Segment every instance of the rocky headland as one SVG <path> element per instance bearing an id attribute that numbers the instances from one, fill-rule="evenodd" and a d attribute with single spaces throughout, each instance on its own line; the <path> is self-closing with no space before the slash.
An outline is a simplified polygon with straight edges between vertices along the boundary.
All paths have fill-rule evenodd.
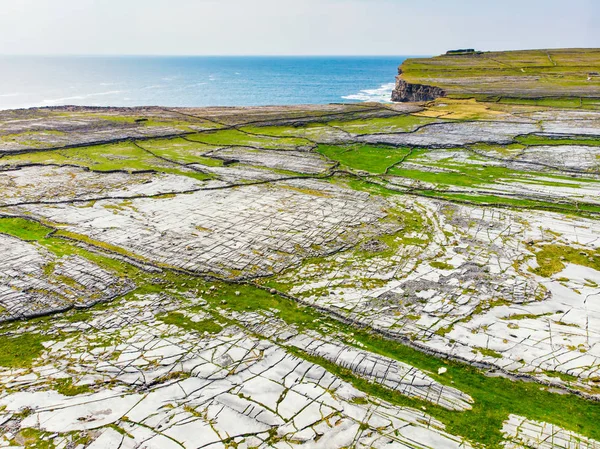
<path id="1" fill-rule="evenodd" d="M 552 98 L 557 99 L 573 98 L 600 99 L 600 77 L 596 76 L 600 69 L 600 49 L 561 49 L 484 52 L 468 49 L 450 51 L 443 55 L 430 58 L 409 58 L 401 65 L 392 96 L 392 101 L 428 101 L 443 96 L 455 98 L 476 98 L 483 100 L 496 101 L 500 99 L 513 99 L 526 98 L 531 100 Z"/>

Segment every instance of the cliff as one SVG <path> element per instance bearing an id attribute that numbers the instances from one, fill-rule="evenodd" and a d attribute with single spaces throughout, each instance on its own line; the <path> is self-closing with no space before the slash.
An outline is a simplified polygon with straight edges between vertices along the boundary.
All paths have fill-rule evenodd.
<path id="1" fill-rule="evenodd" d="M 442 89 L 438 87 L 421 84 L 417 84 L 409 83 L 402 79 L 402 70 L 399 68 L 399 74 L 396 78 L 396 84 L 392 94 L 391 100 L 397 102 L 413 102 L 430 101 L 436 98 L 445 96 L 446 92 Z"/>

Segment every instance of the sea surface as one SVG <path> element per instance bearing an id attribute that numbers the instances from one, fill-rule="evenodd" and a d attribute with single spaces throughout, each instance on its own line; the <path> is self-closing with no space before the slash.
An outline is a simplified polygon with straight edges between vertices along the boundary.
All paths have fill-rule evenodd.
<path id="1" fill-rule="evenodd" d="M 64 105 L 117 106 L 159 105 L 164 106 L 236 106 L 259 105 L 313 104 L 342 102 L 389 101 L 398 67 L 407 56 L 363 57 L 109 57 L 56 57 L 0 56 L 0 109 Z"/>

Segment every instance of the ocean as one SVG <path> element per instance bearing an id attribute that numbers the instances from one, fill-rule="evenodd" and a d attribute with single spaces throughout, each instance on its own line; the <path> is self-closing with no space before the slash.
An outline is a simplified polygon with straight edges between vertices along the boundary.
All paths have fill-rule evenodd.
<path id="1" fill-rule="evenodd" d="M 24 108 L 38 106 L 77 105 L 100 106 L 141 106 L 145 105 L 178 106 L 238 106 L 334 103 L 339 102 L 389 101 L 398 67 L 407 56 L 363 57 L 146 57 L 101 57 L 97 56 L 65 57 L 0 56 L 0 109 Z"/>

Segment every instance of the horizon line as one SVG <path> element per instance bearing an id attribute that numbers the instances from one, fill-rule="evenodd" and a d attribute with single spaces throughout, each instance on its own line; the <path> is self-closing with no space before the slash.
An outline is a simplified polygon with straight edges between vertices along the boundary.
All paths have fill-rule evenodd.
<path id="1" fill-rule="evenodd" d="M 29 53 L 20 54 L 2 53 L 0 57 L 430 57 L 430 54 L 340 54 L 107 54 L 87 54 L 75 53 L 71 54 L 67 53 L 61 54 L 27 54 Z"/>
<path id="2" fill-rule="evenodd" d="M 41 54 L 35 53 L 0 53 L 0 57 L 162 57 L 166 58 L 171 57 L 280 57 L 284 58 L 301 57 L 375 57 L 413 57 L 420 58 L 433 57 L 437 55 L 443 55 L 447 52 L 443 52 L 415 54 L 389 54 L 385 53 L 365 54 L 352 54 L 346 53 L 338 54 L 334 53 L 320 54 L 303 53 L 295 54 L 285 54 L 281 53 L 265 54 L 171 54 L 149 53 L 125 53 L 121 54 L 117 53 L 45 53 Z M 558 47 L 534 48 L 516 48 L 499 50 L 497 49 L 479 49 L 477 50 L 485 53 L 494 52 L 533 51 L 570 50 L 600 50 L 599 46 L 580 46 L 568 47 L 556 46 Z"/>

